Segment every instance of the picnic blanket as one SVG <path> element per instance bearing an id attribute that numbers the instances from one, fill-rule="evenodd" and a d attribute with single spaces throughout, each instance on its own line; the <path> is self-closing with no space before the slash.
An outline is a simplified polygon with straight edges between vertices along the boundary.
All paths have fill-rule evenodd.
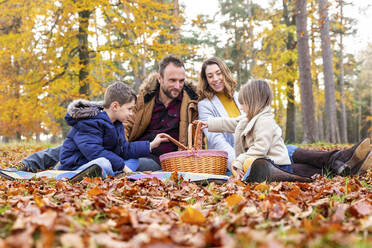
<path id="1" fill-rule="evenodd" d="M 31 172 L 19 171 L 13 171 L 4 169 L 0 170 L 0 177 L 10 180 L 15 180 L 19 179 L 28 180 L 28 179 L 44 177 L 51 178 L 58 180 L 66 178 L 74 182 L 82 180 L 85 177 L 102 177 L 102 169 L 98 166 L 94 164 L 84 170 L 76 170 L 72 171 L 60 170 L 48 170 L 35 173 Z M 229 177 L 224 175 L 218 175 L 202 173 L 181 172 L 177 172 L 179 177 L 186 181 L 201 183 L 208 183 L 213 182 L 221 184 L 227 181 Z M 173 172 L 167 172 L 157 171 L 155 172 L 136 172 L 126 177 L 130 180 L 139 180 L 147 178 L 156 178 L 160 180 L 170 180 Z M 124 173 L 122 176 L 126 176 Z"/>
<path id="2" fill-rule="evenodd" d="M 182 177 L 184 179 L 183 180 L 192 182 L 203 183 L 216 182 L 214 183 L 220 184 L 225 183 L 228 179 L 230 177 L 223 175 L 219 175 L 203 173 L 180 172 L 176 173 L 178 173 L 178 177 Z M 148 178 L 157 178 L 161 180 L 167 180 L 171 179 L 172 172 L 166 172 L 156 171 L 158 172 L 144 173 L 139 173 L 128 176 L 128 179 L 133 180 L 138 180 Z"/>
<path id="3" fill-rule="evenodd" d="M 0 169 L 0 177 L 10 180 L 23 179 L 41 178 L 42 177 L 53 178 L 57 180 L 61 179 L 66 178 L 73 182 L 82 180 L 85 177 L 93 177 L 102 176 L 102 169 L 98 165 L 94 164 L 89 167 L 83 170 L 76 170 L 72 171 L 62 170 L 48 170 L 35 173 L 31 172 L 21 171 L 16 171 L 4 169 Z"/>

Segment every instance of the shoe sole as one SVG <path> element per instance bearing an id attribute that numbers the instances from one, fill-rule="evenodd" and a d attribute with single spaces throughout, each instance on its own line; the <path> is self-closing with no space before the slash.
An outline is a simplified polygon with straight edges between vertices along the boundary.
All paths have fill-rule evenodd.
<path id="1" fill-rule="evenodd" d="M 102 177 L 102 168 L 95 164 L 91 166 L 82 171 L 77 175 L 69 180 L 73 183 L 81 181 L 84 177 L 91 177 L 89 178 L 96 177 Z"/>
<path id="2" fill-rule="evenodd" d="M 360 169 L 358 173 L 360 174 L 366 172 L 367 170 L 372 168 L 372 152 L 369 152 L 369 153 L 362 164 Z"/>
<path id="3" fill-rule="evenodd" d="M 367 156 L 367 154 L 370 150 L 370 140 L 371 139 L 367 138 L 363 140 L 355 150 L 351 158 L 346 162 L 344 163 L 351 169 L 352 169 Z"/>

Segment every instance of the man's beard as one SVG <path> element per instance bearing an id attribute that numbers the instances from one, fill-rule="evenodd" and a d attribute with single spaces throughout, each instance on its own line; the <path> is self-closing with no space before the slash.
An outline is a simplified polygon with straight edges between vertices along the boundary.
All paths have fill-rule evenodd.
<path id="1" fill-rule="evenodd" d="M 166 88 L 162 86 L 161 89 L 166 96 L 170 99 L 174 99 L 178 97 L 180 93 L 180 90 L 176 96 L 174 96 L 172 95 L 171 91 L 167 90 Z"/>

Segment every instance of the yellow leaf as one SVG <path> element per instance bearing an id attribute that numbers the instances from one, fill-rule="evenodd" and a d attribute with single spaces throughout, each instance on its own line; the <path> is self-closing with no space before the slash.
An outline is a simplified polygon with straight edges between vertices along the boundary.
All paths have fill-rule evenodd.
<path id="1" fill-rule="evenodd" d="M 228 206 L 230 206 L 230 207 L 240 203 L 243 199 L 240 195 L 236 194 L 233 194 L 226 198 L 226 203 L 227 201 Z"/>
<path id="2" fill-rule="evenodd" d="M 202 213 L 198 210 L 194 208 L 193 208 L 190 207 L 186 208 L 184 212 L 181 216 L 181 220 L 186 223 L 191 224 L 201 225 L 201 224 L 205 223 L 206 219 Z"/>
<path id="3" fill-rule="evenodd" d="M 38 194 L 34 194 L 33 197 L 35 202 L 38 207 L 42 207 L 46 204 L 45 203 L 42 197 Z"/>
<path id="4" fill-rule="evenodd" d="M 259 184 L 255 186 L 254 190 L 261 191 L 269 190 L 269 185 L 265 184 Z"/>

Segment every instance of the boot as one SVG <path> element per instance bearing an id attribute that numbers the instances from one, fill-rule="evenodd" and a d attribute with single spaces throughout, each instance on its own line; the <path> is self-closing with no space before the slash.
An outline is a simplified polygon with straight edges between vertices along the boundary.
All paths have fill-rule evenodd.
<path id="1" fill-rule="evenodd" d="M 372 169 L 372 152 L 370 151 L 369 151 L 366 157 L 361 161 L 352 169 L 351 170 L 350 174 L 352 175 L 359 174 L 359 175 L 365 173 L 367 170 Z"/>
<path id="2" fill-rule="evenodd" d="M 344 150 L 337 150 L 328 152 L 320 151 L 316 151 L 308 150 L 300 148 L 296 149 L 292 157 L 294 163 L 311 165 L 323 171 L 331 171 L 336 174 L 341 175 L 350 174 L 352 169 L 361 161 L 365 158 L 367 154 L 370 149 L 370 142 L 369 137 L 361 141 L 352 147 L 348 149 Z"/>
<path id="3" fill-rule="evenodd" d="M 294 182 L 292 181 L 305 182 L 310 182 L 313 180 L 312 179 L 305 177 L 304 177 L 287 172 L 274 165 L 269 161 L 265 159 L 261 158 L 259 158 L 254 161 L 251 167 L 250 173 L 249 175 L 246 179 L 247 182 L 256 182 L 271 181 L 269 182 L 276 181 L 289 181 Z"/>
<path id="4" fill-rule="evenodd" d="M 344 150 L 337 151 L 336 153 L 332 154 L 329 163 L 334 171 L 339 175 L 347 175 L 352 173 L 354 167 L 356 167 L 362 163 L 367 156 L 367 155 L 370 150 L 370 138 L 365 138 L 351 148 Z"/>

